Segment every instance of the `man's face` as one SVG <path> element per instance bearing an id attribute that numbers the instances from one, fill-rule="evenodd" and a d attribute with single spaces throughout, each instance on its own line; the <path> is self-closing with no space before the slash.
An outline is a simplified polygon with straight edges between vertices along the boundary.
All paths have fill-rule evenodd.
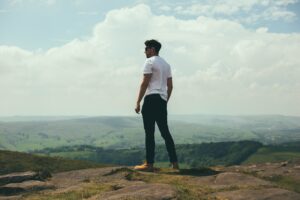
<path id="1" fill-rule="evenodd" d="M 152 47 L 145 47 L 145 53 L 147 58 L 149 58 L 155 55 L 155 49 Z"/>

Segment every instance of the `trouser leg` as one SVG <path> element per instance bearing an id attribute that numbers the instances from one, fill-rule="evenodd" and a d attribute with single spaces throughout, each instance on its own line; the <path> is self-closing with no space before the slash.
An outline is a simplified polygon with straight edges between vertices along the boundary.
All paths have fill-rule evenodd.
<path id="1" fill-rule="evenodd" d="M 160 103 L 158 115 L 156 117 L 156 121 L 162 136 L 165 141 L 165 143 L 168 153 L 170 161 L 171 162 L 177 162 L 177 155 L 176 153 L 174 141 L 169 130 L 167 120 L 167 102 L 161 99 L 161 103 Z"/>
<path id="2" fill-rule="evenodd" d="M 155 128 L 155 119 L 152 111 L 150 102 L 144 102 L 142 110 L 143 121 L 145 133 L 145 139 L 146 153 L 146 157 L 147 163 L 154 163 L 155 151 L 155 140 L 154 136 Z"/>

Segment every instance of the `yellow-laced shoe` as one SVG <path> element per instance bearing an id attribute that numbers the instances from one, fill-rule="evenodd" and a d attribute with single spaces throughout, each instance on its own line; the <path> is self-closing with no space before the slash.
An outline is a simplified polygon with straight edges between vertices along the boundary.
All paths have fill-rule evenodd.
<path id="1" fill-rule="evenodd" d="M 154 170 L 153 164 L 148 164 L 146 161 L 144 164 L 135 166 L 134 169 L 135 170 L 142 171 L 153 172 Z"/>

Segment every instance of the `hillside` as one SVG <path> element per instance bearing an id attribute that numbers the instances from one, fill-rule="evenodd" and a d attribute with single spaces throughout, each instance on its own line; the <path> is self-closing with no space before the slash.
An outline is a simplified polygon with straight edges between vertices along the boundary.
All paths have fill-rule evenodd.
<path id="1" fill-rule="evenodd" d="M 267 145 L 263 146 L 257 150 L 257 152 L 248 157 L 248 159 L 244 161 L 245 164 L 254 163 L 276 162 L 280 162 L 288 160 L 291 161 L 296 160 L 300 160 L 300 142 L 289 142 L 291 143 L 286 143 L 274 145 Z"/>
<path id="2" fill-rule="evenodd" d="M 0 150 L 0 175 L 10 173 L 16 172 L 33 171 L 44 171 L 52 173 L 56 172 L 67 171 L 71 170 L 88 168 L 101 167 L 105 167 L 109 165 L 98 164 L 87 161 L 74 160 L 58 157 L 39 156 L 26 153 L 17 152 Z"/>
<path id="3" fill-rule="evenodd" d="M 180 163 L 186 167 L 203 167 L 217 165 L 228 165 L 239 164 L 247 159 L 260 148 L 262 147 L 262 144 L 254 141 L 241 141 L 237 142 L 223 142 L 213 143 L 191 144 L 180 144 L 175 146 Z M 68 146 L 56 148 L 48 148 L 41 150 L 32 152 L 32 153 L 53 156 L 58 156 L 68 158 L 83 160 L 87 160 L 100 163 L 106 163 L 122 165 L 135 165 L 140 163 L 145 157 L 145 148 L 117 149 L 105 149 L 98 147 L 80 145 L 78 146 Z M 156 160 L 162 167 L 169 163 L 168 155 L 166 150 L 165 145 L 156 145 Z"/>
<path id="4" fill-rule="evenodd" d="M 141 117 L 87 117 L 79 116 L 77 117 L 13 117 L 0 117 L 0 149 L 19 151 L 29 151 L 38 150 L 46 148 L 54 148 L 63 146 L 86 145 L 95 146 L 110 149 L 118 149 L 140 147 L 144 147 L 144 132 Z M 257 141 L 266 144 L 272 144 L 296 141 L 300 141 L 300 117 L 278 116 L 220 116 L 192 115 L 190 116 L 169 116 L 170 122 L 170 128 L 176 144 L 186 144 L 215 142 L 236 141 L 248 140 Z M 156 144 L 165 144 L 161 137 L 156 137 Z"/>

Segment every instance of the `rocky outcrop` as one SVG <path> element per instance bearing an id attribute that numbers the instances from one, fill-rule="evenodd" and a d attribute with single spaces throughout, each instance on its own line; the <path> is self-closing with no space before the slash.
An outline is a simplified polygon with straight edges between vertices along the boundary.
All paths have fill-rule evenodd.
<path id="1" fill-rule="evenodd" d="M 19 194 L 42 190 L 47 189 L 53 189 L 54 187 L 55 186 L 50 183 L 44 181 L 48 178 L 51 177 L 50 173 L 44 172 L 37 172 L 30 171 L 26 172 L 22 172 L 9 174 L 0 176 L 0 195 L 2 195 L 2 199 L 4 198 L 3 196 L 17 195 Z M 11 199 L 19 197 L 18 196 L 16 197 L 6 197 L 7 199 Z M 0 197 L 1 200 L 1 196 Z"/>
<path id="2" fill-rule="evenodd" d="M 51 174 L 45 171 L 38 172 L 28 171 L 29 172 L 25 172 L 13 173 L 0 176 L 0 186 L 5 185 L 9 183 L 19 183 L 28 180 L 44 180 L 47 178 L 51 177 Z"/>
<path id="3" fill-rule="evenodd" d="M 31 180 L 30 181 L 26 181 L 19 183 L 13 183 L 7 184 L 1 187 L 0 188 L 0 194 L 7 195 L 14 195 L 27 192 L 38 191 L 46 189 L 54 189 L 54 185 L 53 185 L 50 183 L 41 181 Z"/>
<path id="4" fill-rule="evenodd" d="M 191 183 L 195 184 L 200 185 L 208 186 L 214 189 L 238 188 L 257 187 L 261 187 L 272 186 L 273 184 L 267 181 L 248 175 L 242 173 L 228 172 L 223 172 L 213 176 L 199 177 L 195 177 L 191 179 Z"/>
<path id="5" fill-rule="evenodd" d="M 11 183 L 1 186 L 2 191 L 6 191 L 5 195 L 14 194 L 21 194 L 28 193 L 21 198 L 26 200 L 37 199 L 46 196 L 50 199 L 64 199 L 70 196 L 74 199 L 99 200 L 116 200 L 120 199 L 143 200 L 151 200 L 212 199 L 219 200 L 223 199 L 234 200 L 272 200 L 296 200 L 300 199 L 300 195 L 297 188 L 299 172 L 299 164 L 283 163 L 271 164 L 270 163 L 257 165 L 246 165 L 226 167 L 219 167 L 203 169 L 186 169 L 179 172 L 166 169 L 161 169 L 157 170 L 153 173 L 149 172 L 141 172 L 133 170 L 132 167 L 112 167 L 77 170 L 66 172 L 56 173 L 49 179 L 42 181 L 34 180 L 17 183 Z M 294 188 L 289 185 L 281 185 L 278 181 L 278 177 L 288 178 L 289 182 L 294 184 Z M 6 196 L 7 199 L 17 199 L 21 196 Z M 4 198 L 2 194 L 0 200 Z M 40 191 L 38 194 L 34 191 Z"/>
<path id="6" fill-rule="evenodd" d="M 289 177 L 297 181 L 300 181 L 300 167 L 299 162 L 289 162 L 285 161 L 287 162 L 273 163 L 266 163 L 247 165 L 240 165 L 223 168 L 224 170 L 233 172 L 250 174 L 260 178 L 272 180 L 274 177 L 278 177 L 280 176 L 285 177 Z"/>

